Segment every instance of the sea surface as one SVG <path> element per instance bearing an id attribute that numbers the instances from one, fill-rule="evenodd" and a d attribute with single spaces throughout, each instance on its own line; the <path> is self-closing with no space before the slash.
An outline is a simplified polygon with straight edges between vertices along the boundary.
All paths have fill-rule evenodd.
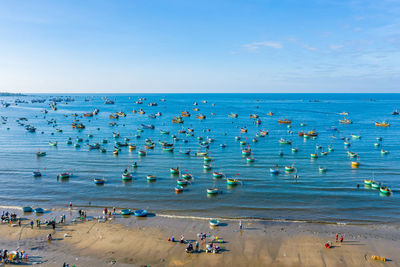
<path id="1" fill-rule="evenodd" d="M 400 94 L 193 94 L 41 95 L 0 97 L 0 102 L 12 104 L 8 107 L 0 106 L 0 115 L 7 118 L 0 126 L 0 206 L 27 206 L 47 208 L 66 207 L 71 200 L 75 206 L 112 207 L 142 209 L 165 215 L 228 218 L 253 218 L 269 220 L 290 220 L 344 223 L 400 223 L 400 116 L 395 116 L 391 113 L 400 106 Z M 182 193 L 176 194 L 174 190 L 178 176 L 171 175 L 169 168 L 178 166 L 182 171 L 190 173 L 195 177 Z M 203 157 L 196 157 L 193 153 L 206 150 L 200 147 L 197 137 L 214 138 L 209 148 L 209 155 L 213 158 L 211 171 L 203 170 Z M 371 178 L 390 187 L 393 193 L 387 197 L 378 191 L 364 186 L 364 179 Z M 112 152 L 115 140 L 124 143 L 124 137 L 130 138 L 129 143 L 136 144 L 138 150 L 130 151 L 124 146 L 117 157 Z M 147 156 L 139 157 L 137 151 L 143 149 L 146 137 L 156 142 L 154 150 L 147 150 Z M 173 124 L 171 120 L 185 110 L 189 111 L 192 117 L 184 118 L 184 124 Z M 347 151 L 356 152 L 359 156 L 360 168 L 352 168 Z M 107 139 L 109 144 L 101 144 L 108 151 L 89 150 L 86 144 L 100 143 L 101 139 Z M 310 131 L 314 129 L 320 134 L 314 140 L 297 136 L 299 131 Z M 49 98 L 74 99 L 70 102 L 60 101 L 55 112 L 49 108 Z M 250 146 L 255 163 L 247 163 L 240 150 Z M 135 179 L 131 182 L 123 182 L 120 177 L 125 168 L 130 169 Z M 353 124 L 339 124 L 340 112 L 348 112 Z M 159 140 L 174 143 L 174 152 L 162 151 Z M 28 132 L 16 120 L 24 116 L 28 121 L 19 121 L 37 128 L 35 133 Z M 100 110 L 99 114 L 92 117 L 73 117 L 74 112 L 80 115 L 96 108 Z M 71 129 L 72 119 L 78 119 L 87 127 L 83 130 Z M 77 136 L 83 138 L 80 149 L 66 143 L 69 136 L 75 144 Z M 238 178 L 242 183 L 233 187 L 227 186 L 226 177 Z M 269 136 L 259 138 L 257 143 L 252 142 L 259 130 L 269 130 Z M 221 193 L 211 198 L 206 192 L 206 188 L 217 187 Z M 128 116 L 110 120 L 108 115 L 122 110 Z M 299 177 L 295 180 L 294 173 L 285 173 L 284 166 L 295 166 Z M 74 175 L 66 180 L 57 179 L 57 175 L 70 170 Z M 145 129 L 135 138 L 142 123 L 155 125 L 155 129 Z M 107 181 L 103 186 L 95 185 L 92 178 L 104 177 Z M 193 138 L 177 132 L 188 128 L 194 128 Z M 389 121 L 391 127 L 375 127 L 374 121 Z M 312 160 L 309 154 L 327 151 L 328 155 Z M 227 176 L 221 179 L 213 179 L 213 171 L 222 172 Z M 284 124 L 279 124 L 277 119 L 291 119 L 291 128 Z M 243 147 L 234 139 L 238 135 L 249 144 Z M 256 125 L 250 114 L 258 114 L 262 125 Z M 270 168 L 279 165 L 280 175 L 270 174 Z M 148 182 L 145 177 L 150 174 L 158 176 L 156 182 Z M 344 147 L 344 141 L 332 136 L 349 138 L 350 147 Z M 293 141 L 291 145 L 282 145 L 278 142 L 282 138 Z M 37 157 L 35 153 L 39 150 L 47 152 L 46 157 Z M 42 171 L 42 177 L 36 178 L 31 173 L 36 170 Z M 381 147 L 375 147 L 376 137 L 382 137 Z M 130 112 L 141 108 L 147 113 L 143 115 Z M 195 119 L 199 112 L 207 116 L 205 120 Z M 45 99 L 45 103 L 31 103 L 31 99 Z M 161 111 L 161 116 L 154 119 L 147 116 Z M 189 156 L 178 152 L 189 149 L 193 152 Z M 319 165 L 328 168 L 326 173 L 319 172 Z M 58 147 L 49 146 L 49 141 L 58 141 Z M 113 132 L 119 132 L 121 137 L 117 140 L 113 138 Z M 142 104 L 134 104 L 137 99 L 146 97 Z M 161 135 L 160 130 L 170 130 L 170 135 Z M 239 114 L 237 119 L 227 116 L 232 112 Z M 112 105 L 105 104 L 105 98 L 115 101 Z M 138 168 L 134 170 L 130 168 L 133 162 L 137 162 Z M 17 98 L 28 103 L 13 104 Z M 240 133 L 241 127 L 247 127 L 248 133 Z M 352 139 L 351 134 L 360 135 L 362 139 Z M 291 151 L 292 146 L 299 148 L 296 154 Z M 389 151 L 387 155 L 381 155 L 381 149 Z M 147 106 L 151 102 L 156 102 L 159 106 Z M 52 119 L 56 120 L 56 125 L 47 123 Z M 334 148 L 334 152 L 328 152 L 328 145 Z M 172 139 L 172 133 L 178 137 L 177 142 Z M 337 127 L 338 131 L 330 131 L 331 127 Z M 108 126 L 114 120 L 117 126 Z M 47 114 L 41 113 L 43 109 L 49 110 Z M 267 112 L 273 112 L 273 116 L 268 116 Z M 200 111 L 193 111 L 196 106 Z"/>

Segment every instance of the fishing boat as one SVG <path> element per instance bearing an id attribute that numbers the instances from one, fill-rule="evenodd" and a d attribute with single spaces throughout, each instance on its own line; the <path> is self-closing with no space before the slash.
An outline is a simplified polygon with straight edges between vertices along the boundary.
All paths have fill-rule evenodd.
<path id="1" fill-rule="evenodd" d="M 273 116 L 275 114 L 272 112 L 268 112 L 267 115 L 269 116 Z"/>
<path id="2" fill-rule="evenodd" d="M 129 144 L 129 150 L 135 150 L 136 149 L 136 145 Z"/>
<path id="3" fill-rule="evenodd" d="M 342 112 L 338 114 L 341 115 L 346 116 L 350 114 L 347 112 Z"/>
<path id="4" fill-rule="evenodd" d="M 218 226 L 220 223 L 220 221 L 215 219 L 213 219 L 209 221 L 209 224 L 212 226 Z"/>
<path id="5" fill-rule="evenodd" d="M 319 166 L 319 172 L 321 172 L 322 173 L 327 171 L 327 168 Z"/>
<path id="6" fill-rule="evenodd" d="M 247 157 L 246 160 L 248 163 L 251 163 L 255 161 L 255 158 L 253 157 Z"/>
<path id="7" fill-rule="evenodd" d="M 123 209 L 120 211 L 121 215 L 131 215 L 131 210 L 129 209 Z"/>
<path id="8" fill-rule="evenodd" d="M 350 151 L 347 152 L 347 153 L 349 157 L 353 158 L 358 156 L 358 154 L 354 152 Z"/>
<path id="9" fill-rule="evenodd" d="M 179 167 L 175 168 L 170 168 L 170 173 L 173 174 L 179 174 L 180 170 L 179 171 Z"/>
<path id="10" fill-rule="evenodd" d="M 160 130 L 160 134 L 165 135 L 171 134 L 170 133 L 170 131 L 164 130 Z"/>
<path id="11" fill-rule="evenodd" d="M 375 122 L 375 126 L 384 127 L 388 127 L 391 125 L 387 122 L 383 121 L 384 122 Z"/>
<path id="12" fill-rule="evenodd" d="M 198 156 L 203 156 L 203 157 L 207 155 L 209 153 L 207 152 L 196 152 L 195 155 Z"/>
<path id="13" fill-rule="evenodd" d="M 248 143 L 244 140 L 241 140 L 240 143 L 240 145 L 244 146 L 245 145 Z"/>
<path id="14" fill-rule="evenodd" d="M 37 214 L 43 214 L 44 213 L 44 209 L 42 208 L 37 208 L 33 209 L 33 212 Z"/>
<path id="15" fill-rule="evenodd" d="M 147 177 L 147 181 L 156 181 L 156 176 L 154 175 L 147 175 L 146 179 Z"/>
<path id="16" fill-rule="evenodd" d="M 379 182 L 372 182 L 371 185 L 372 188 L 375 189 L 380 189 L 381 185 L 381 183 Z"/>
<path id="17" fill-rule="evenodd" d="M 326 156 L 328 153 L 325 151 L 323 151 L 319 154 L 322 156 Z"/>
<path id="18" fill-rule="evenodd" d="M 248 129 L 247 131 L 247 128 L 241 128 L 240 131 L 242 133 L 247 133 Z"/>
<path id="19" fill-rule="evenodd" d="M 187 111 L 183 111 L 182 113 L 181 111 L 181 116 L 184 117 L 190 117 L 190 113 Z"/>
<path id="20" fill-rule="evenodd" d="M 278 119 L 278 123 L 283 124 L 291 124 L 291 120 L 287 119 L 282 119 L 284 120 Z"/>
<path id="21" fill-rule="evenodd" d="M 66 173 L 62 173 L 57 176 L 59 179 L 66 179 L 70 178 L 71 174 L 72 173 L 64 172 Z"/>
<path id="22" fill-rule="evenodd" d="M 249 117 L 255 119 L 259 118 L 260 117 L 256 114 L 250 114 Z"/>
<path id="23" fill-rule="evenodd" d="M 379 147 L 380 145 L 380 143 L 374 143 L 375 148 L 376 147 Z"/>
<path id="24" fill-rule="evenodd" d="M 213 172 L 213 177 L 216 178 L 222 178 L 223 177 L 223 173 L 219 172 Z"/>
<path id="25" fill-rule="evenodd" d="M 361 136 L 360 135 L 356 135 L 352 134 L 351 137 L 354 139 L 361 139 Z"/>
<path id="26" fill-rule="evenodd" d="M 140 150 L 138 152 L 139 157 L 140 156 L 146 156 L 146 151 Z"/>
<path id="27" fill-rule="evenodd" d="M 247 156 L 251 154 L 251 150 L 249 147 L 248 149 L 244 149 L 242 150 L 242 154 L 243 156 Z"/>
<path id="28" fill-rule="evenodd" d="M 358 168 L 360 164 L 360 162 L 356 161 L 358 162 L 354 161 L 352 163 L 351 161 L 351 166 L 354 168 Z"/>
<path id="29" fill-rule="evenodd" d="M 381 137 L 377 137 L 376 140 L 378 141 L 382 141 L 383 138 Z"/>
<path id="30" fill-rule="evenodd" d="M 295 170 L 294 166 L 285 166 L 285 171 L 288 172 L 293 172 Z"/>
<path id="31" fill-rule="evenodd" d="M 103 178 L 94 178 L 93 180 L 94 184 L 104 184 L 105 183 L 105 179 Z"/>
<path id="32" fill-rule="evenodd" d="M 105 148 L 101 148 L 98 150 L 102 153 L 106 153 L 107 150 Z M 117 152 L 118 152 L 118 151 L 117 150 Z"/>
<path id="33" fill-rule="evenodd" d="M 33 177 L 41 177 L 42 175 L 40 171 L 33 171 Z"/>
<path id="34" fill-rule="evenodd" d="M 231 113 L 227 116 L 233 118 L 238 118 L 238 114 L 236 113 Z"/>
<path id="35" fill-rule="evenodd" d="M 133 177 L 131 173 L 127 172 L 124 172 L 121 176 L 123 181 L 132 180 Z"/>
<path id="36" fill-rule="evenodd" d="M 227 184 L 230 185 L 236 185 L 240 182 L 239 181 L 238 179 L 232 179 L 228 178 L 227 180 Z"/>
<path id="37" fill-rule="evenodd" d="M 188 181 L 187 180 L 179 179 L 177 180 L 177 184 L 183 186 L 183 185 L 187 185 L 188 183 Z"/>
<path id="38" fill-rule="evenodd" d="M 370 186 L 371 186 L 372 183 L 374 183 L 374 180 L 365 179 L 364 182 L 365 185 Z"/>
<path id="39" fill-rule="evenodd" d="M 381 186 L 380 188 L 380 192 L 387 195 L 391 194 L 391 189 L 386 186 Z"/>
<path id="40" fill-rule="evenodd" d="M 80 148 L 81 146 L 79 143 L 75 143 L 74 146 L 76 148 Z"/>
<path id="41" fill-rule="evenodd" d="M 181 154 L 190 155 L 191 150 L 190 149 L 185 151 L 181 150 L 178 152 Z"/>
<path id="42" fill-rule="evenodd" d="M 393 111 L 392 114 L 393 115 L 399 115 L 400 114 L 398 110 L 397 109 Z"/>
<path id="43" fill-rule="evenodd" d="M 268 130 L 266 131 L 262 130 L 264 131 L 260 131 L 259 134 L 260 137 L 266 137 L 264 136 L 269 135 L 269 131 Z"/>
<path id="44" fill-rule="evenodd" d="M 333 152 L 334 150 L 334 148 L 330 146 L 328 146 L 328 150 L 329 152 Z"/>
<path id="45" fill-rule="evenodd" d="M 318 154 L 316 153 L 312 153 L 311 152 L 310 157 L 314 159 L 317 158 L 318 158 Z"/>
<path id="46" fill-rule="evenodd" d="M 148 124 L 150 125 L 142 124 L 141 125 L 143 129 L 153 129 L 156 127 L 154 125 Z"/>
<path id="47" fill-rule="evenodd" d="M 192 175 L 188 173 L 183 173 L 182 176 L 183 179 L 188 180 L 192 179 Z"/>
<path id="48" fill-rule="evenodd" d="M 339 123 L 344 124 L 352 124 L 353 123 L 350 119 L 344 118 L 343 120 L 339 120 Z"/>
<path id="49" fill-rule="evenodd" d="M 218 188 L 207 188 L 207 194 L 218 194 L 219 190 L 218 192 Z"/>
<path id="50" fill-rule="evenodd" d="M 292 144 L 292 141 L 290 140 L 286 140 L 282 138 L 279 140 L 280 145 L 281 144 Z"/>
<path id="51" fill-rule="evenodd" d="M 382 155 L 386 155 L 389 154 L 389 151 L 385 150 L 382 149 L 381 152 Z"/>
<path id="52" fill-rule="evenodd" d="M 57 141 L 53 142 L 49 141 L 49 145 L 52 146 L 57 146 L 58 144 L 58 142 Z"/>
<path id="53" fill-rule="evenodd" d="M 206 116 L 202 114 L 198 114 L 197 116 L 196 114 L 196 118 L 200 120 L 202 120 L 206 119 Z"/>
<path id="54" fill-rule="evenodd" d="M 144 148 L 147 149 L 154 149 L 155 146 L 153 142 L 152 144 L 148 144 L 144 145 Z"/>
<path id="55" fill-rule="evenodd" d="M 148 214 L 147 210 L 136 210 L 135 212 L 134 210 L 134 215 L 137 217 L 144 217 L 148 215 Z"/>
<path id="56" fill-rule="evenodd" d="M 253 143 L 257 143 L 258 141 L 258 139 L 257 138 L 253 138 L 252 141 Z"/>
<path id="57" fill-rule="evenodd" d="M 72 144 L 72 140 L 68 140 L 67 139 L 66 144 L 71 145 Z"/>
<path id="58" fill-rule="evenodd" d="M 295 153 L 299 151 L 298 150 L 297 148 L 292 148 L 291 151 Z"/>
<path id="59" fill-rule="evenodd" d="M 169 147 L 163 146 L 162 149 L 164 151 L 173 152 L 174 148 L 175 147 Z"/>
<path id="60" fill-rule="evenodd" d="M 278 168 L 277 167 L 275 168 L 270 168 L 270 172 L 271 174 L 275 174 L 276 175 L 280 173 L 278 172 L 280 172 Z"/>
<path id="61" fill-rule="evenodd" d="M 345 146 L 351 146 L 351 143 L 346 141 L 344 143 Z"/>
<path id="62" fill-rule="evenodd" d="M 92 145 L 88 144 L 87 145 L 89 150 L 100 149 L 100 144 L 98 143 L 96 143 Z"/>
<path id="63" fill-rule="evenodd" d="M 212 157 L 206 156 L 204 156 L 203 159 L 204 162 L 207 162 L 212 161 Z"/>
<path id="64" fill-rule="evenodd" d="M 33 211 L 32 207 L 28 206 L 26 206 L 22 208 L 22 211 L 25 212 L 33 212 Z"/>
<path id="65" fill-rule="evenodd" d="M 184 192 L 183 191 L 183 187 L 178 185 L 175 187 L 175 192 L 178 193 Z"/>
<path id="66" fill-rule="evenodd" d="M 212 166 L 209 164 L 204 164 L 203 167 L 204 170 L 211 170 Z"/>
<path id="67" fill-rule="evenodd" d="M 172 123 L 181 124 L 185 121 L 181 118 L 183 117 L 175 117 L 172 119 Z"/>

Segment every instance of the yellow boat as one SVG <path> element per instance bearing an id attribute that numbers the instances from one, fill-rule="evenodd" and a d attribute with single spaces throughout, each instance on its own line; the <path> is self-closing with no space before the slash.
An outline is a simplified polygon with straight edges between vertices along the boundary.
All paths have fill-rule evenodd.
<path id="1" fill-rule="evenodd" d="M 196 118 L 202 120 L 206 118 L 206 116 L 202 114 L 200 114 L 196 116 Z"/>
<path id="2" fill-rule="evenodd" d="M 353 162 L 351 163 L 352 167 L 356 167 L 355 168 L 359 167 L 360 163 L 361 162 Z"/>
<path id="3" fill-rule="evenodd" d="M 375 126 L 384 127 L 388 127 L 391 125 L 389 123 L 385 122 L 380 122 L 382 123 L 376 122 L 375 121 Z"/>
<path id="4" fill-rule="evenodd" d="M 278 122 L 281 124 L 291 124 L 291 121 L 287 119 L 283 119 L 283 120 L 278 119 Z"/>
<path id="5" fill-rule="evenodd" d="M 136 148 L 136 146 L 134 145 L 129 145 L 129 150 L 135 150 Z"/>

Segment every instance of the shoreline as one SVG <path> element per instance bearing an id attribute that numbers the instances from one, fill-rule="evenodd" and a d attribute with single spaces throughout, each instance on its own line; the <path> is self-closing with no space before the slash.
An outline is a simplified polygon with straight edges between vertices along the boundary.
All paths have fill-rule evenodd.
<path id="1" fill-rule="evenodd" d="M 153 213 L 159 217 L 181 219 L 206 220 L 216 219 L 222 221 L 237 221 L 237 222 L 245 220 L 255 222 L 298 223 L 310 224 L 335 225 L 363 226 L 373 226 L 378 224 L 387 226 L 400 227 L 400 221 L 383 223 L 379 221 L 362 221 L 358 220 L 346 221 L 333 221 L 313 220 L 291 219 L 276 219 L 272 218 L 250 217 L 245 216 L 243 217 L 224 217 L 226 216 L 216 217 L 217 216 L 210 217 L 205 215 L 203 216 L 199 216 L 183 214 L 167 214 L 157 211 Z M 91 213 L 95 213 L 106 208 L 111 209 L 111 206 L 85 205 L 74 205 L 73 210 L 84 209 Z M 64 212 L 69 212 L 70 209 L 68 207 L 56 206 L 51 208 L 47 208 L 44 206 L 40 206 L 45 209 L 46 213 L 54 213 L 55 215 L 59 215 Z M 23 206 L 10 206 L 0 205 L 0 210 L 4 210 L 19 211 L 23 214 L 22 210 Z M 128 209 L 128 207 L 115 207 L 117 210 Z M 130 208 L 132 211 L 136 209 Z"/>
<path id="2" fill-rule="evenodd" d="M 93 217 L 102 213 L 99 208 L 96 213 L 88 211 L 88 222 L 71 222 L 76 217 L 78 209 L 75 207 L 67 216 L 67 225 L 58 224 L 55 232 L 51 229 L 23 227 L 20 242 L 18 238 L 22 228 L 0 224 L 0 243 L 2 247 L 12 249 L 16 242 L 31 255 L 41 260 L 40 266 L 62 266 L 64 261 L 77 266 L 187 266 L 226 266 L 230 265 L 239 266 L 337 266 L 341 265 L 360 266 L 373 266 L 377 264 L 369 259 L 373 255 L 383 256 L 391 260 L 385 263 L 389 266 L 400 266 L 400 258 L 396 248 L 400 247 L 400 226 L 387 227 L 383 225 L 350 225 L 242 220 L 244 229 L 239 230 L 239 223 L 235 220 L 223 220 L 220 227 L 210 227 L 208 220 L 191 218 L 170 218 L 157 215 L 141 218 L 131 216 L 125 217 L 118 215 L 104 223 L 98 221 Z M 185 253 L 186 245 L 166 241 L 173 235 L 178 241 L 181 234 L 188 240 L 196 241 L 198 233 L 207 233 L 207 242 L 218 237 L 226 242 L 219 244 L 223 251 L 219 254 L 197 253 L 189 254 Z M 336 232 L 344 236 L 344 243 L 333 242 L 335 247 L 330 249 L 323 248 L 326 241 L 334 241 Z M 29 223 L 29 218 L 36 218 L 50 219 L 60 214 L 46 213 L 41 216 L 24 216 L 23 225 Z M 52 243 L 46 242 L 47 233 L 54 233 Z M 204 249 L 205 243 L 199 246 Z"/>

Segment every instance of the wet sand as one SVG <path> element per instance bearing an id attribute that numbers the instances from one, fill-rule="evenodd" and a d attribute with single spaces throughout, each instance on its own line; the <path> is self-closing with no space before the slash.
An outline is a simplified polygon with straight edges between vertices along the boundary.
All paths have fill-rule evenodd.
<path id="1" fill-rule="evenodd" d="M 103 223 L 96 220 L 58 225 L 55 232 L 50 228 L 24 227 L 30 220 L 23 220 L 23 227 L 4 225 L 0 225 L 0 248 L 16 249 L 18 245 L 32 256 L 33 262 L 45 266 L 62 266 L 63 262 L 80 266 L 200 266 L 377 266 L 381 264 L 371 260 L 371 255 L 378 255 L 390 259 L 385 266 L 399 266 L 400 258 L 398 251 L 400 247 L 400 227 L 392 225 L 339 225 L 287 222 L 243 221 L 243 230 L 240 232 L 238 221 L 223 220 L 220 227 L 211 228 L 207 220 L 153 216 L 142 218 L 116 216 L 116 218 Z M 174 236 L 178 241 L 182 233 L 186 239 L 195 242 L 200 231 L 207 233 L 207 243 L 216 238 L 223 239 L 224 243 L 217 244 L 222 248 L 221 254 L 197 253 L 185 254 L 186 245 L 167 241 L 168 237 Z M 335 242 L 336 233 L 344 234 L 344 243 Z M 334 247 L 327 250 L 323 244 L 329 240 L 333 241 Z M 46 238 L 50 232 L 54 239 L 50 244 Z M 205 242 L 200 242 L 200 247 L 204 250 Z"/>

